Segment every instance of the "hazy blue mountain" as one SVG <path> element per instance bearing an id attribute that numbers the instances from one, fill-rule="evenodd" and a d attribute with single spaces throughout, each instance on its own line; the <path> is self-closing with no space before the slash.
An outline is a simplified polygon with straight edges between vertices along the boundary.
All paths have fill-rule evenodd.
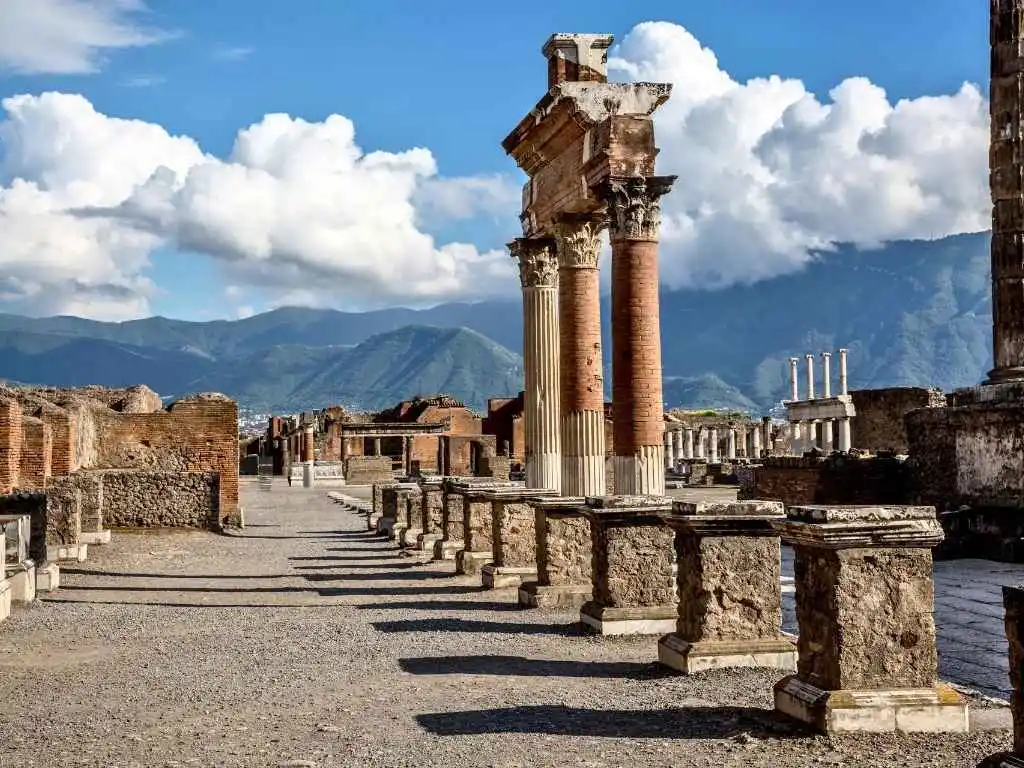
<path id="1" fill-rule="evenodd" d="M 106 324 L 70 317 L 32 318 L 0 314 L 0 378 L 52 384 L 146 384 L 165 395 L 215 388 L 256 407 L 297 408 L 339 401 L 361 407 L 378 407 L 412 395 L 446 391 L 480 407 L 488 396 L 513 394 L 521 388 L 521 309 L 517 299 L 499 302 L 445 304 L 428 310 L 391 309 L 361 314 L 287 307 L 242 320 L 195 323 L 158 318 Z M 844 248 L 820 255 L 802 271 L 753 284 L 714 291 L 677 290 L 662 293 L 661 313 L 666 402 L 668 406 L 765 409 L 788 394 L 788 357 L 844 346 L 850 349 L 849 374 L 851 388 L 928 384 L 948 389 L 978 382 L 991 365 L 991 317 L 988 233 L 931 241 L 895 242 L 869 252 Z M 605 338 L 605 363 L 610 360 L 610 339 Z M 603 301 L 606 331 L 610 302 Z"/>

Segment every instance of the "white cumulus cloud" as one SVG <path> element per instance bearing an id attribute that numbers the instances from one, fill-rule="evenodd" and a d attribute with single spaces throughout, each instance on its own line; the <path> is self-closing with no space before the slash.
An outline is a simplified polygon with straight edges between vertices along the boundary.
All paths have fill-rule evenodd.
<path id="1" fill-rule="evenodd" d="M 846 241 L 866 247 L 895 239 L 927 239 L 989 228 L 990 209 L 987 174 L 988 104 L 975 85 L 965 84 L 957 93 L 891 102 L 881 88 L 858 76 L 834 86 L 825 101 L 808 92 L 802 81 L 771 76 L 740 83 L 733 80 L 710 51 L 681 26 L 666 22 L 648 22 L 637 25 L 613 52 L 608 66 L 618 79 L 673 83 L 672 97 L 655 115 L 660 173 L 680 176 L 663 205 L 662 274 L 667 285 L 711 287 L 758 280 L 797 269 L 811 259 L 811 251 Z"/>
<path id="2" fill-rule="evenodd" d="M 87 74 L 99 70 L 104 52 L 125 48 L 145 46 L 166 40 L 172 34 L 144 26 L 140 21 L 146 8 L 142 0 L 1 0 L 0 5 L 0 71 L 6 70 L 21 74 Z"/>
<path id="3" fill-rule="evenodd" d="M 471 215 L 473 206 L 486 210 L 487 193 L 454 204 L 452 189 L 475 187 L 473 179 L 439 179 L 434 155 L 422 147 L 396 153 L 363 150 L 356 144 L 354 124 L 338 114 L 314 123 L 275 113 L 239 132 L 228 158 L 207 156 L 192 138 L 171 136 L 161 126 L 102 115 L 82 96 L 48 93 L 13 97 L 2 102 L 7 117 L 0 125 L 0 240 L 7 244 L 0 254 L 0 299 L 14 309 L 33 313 L 68 312 L 115 318 L 145 314 L 153 287 L 145 277 L 150 252 L 162 246 L 203 253 L 221 262 L 230 284 L 261 288 L 270 296 L 300 296 L 305 303 L 370 307 L 386 303 L 419 303 L 513 291 L 516 284 L 510 258 L 501 250 L 484 251 L 465 243 L 438 243 L 418 226 L 417 204 L 454 215 Z"/>

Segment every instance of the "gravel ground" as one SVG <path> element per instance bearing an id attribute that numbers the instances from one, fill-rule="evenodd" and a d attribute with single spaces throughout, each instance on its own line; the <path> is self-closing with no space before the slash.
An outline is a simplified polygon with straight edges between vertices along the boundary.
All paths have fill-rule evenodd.
<path id="1" fill-rule="evenodd" d="M 331 503 L 324 494 L 278 484 L 270 494 L 242 484 L 248 527 L 241 535 L 225 537 L 195 532 L 117 533 L 109 546 L 90 548 L 89 562 L 63 569 L 61 590 L 0 626 L 0 766 L 295 766 L 703 766 L 974 766 L 985 756 L 1010 746 L 1008 730 L 981 731 L 967 736 L 868 736 L 831 739 L 810 735 L 771 713 L 771 687 L 781 674 L 769 671 L 725 671 L 684 678 L 655 666 L 655 639 L 599 639 L 580 634 L 571 615 L 517 610 L 513 591 L 481 592 L 475 579 L 451 576 L 452 564 L 422 564 L 366 532 L 364 519 Z"/>

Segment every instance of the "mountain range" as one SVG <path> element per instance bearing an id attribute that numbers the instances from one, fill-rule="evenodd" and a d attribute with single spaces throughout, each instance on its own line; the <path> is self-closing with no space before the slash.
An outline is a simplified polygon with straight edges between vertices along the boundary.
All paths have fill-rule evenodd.
<path id="1" fill-rule="evenodd" d="M 361 313 L 301 308 L 282 308 L 238 321 L 189 322 L 158 317 L 111 324 L 67 316 L 39 318 L 0 314 L 0 378 L 23 383 L 123 386 L 142 383 L 167 396 L 210 390 L 224 392 L 250 408 L 285 412 L 340 403 L 352 408 L 379 409 L 411 396 L 447 392 L 482 410 L 487 397 L 515 394 L 522 386 L 520 301 L 513 300 L 446 304 L 426 310 L 392 309 Z M 713 407 L 763 411 L 789 394 L 788 357 L 848 347 L 850 388 L 918 385 L 951 388 L 977 383 L 991 365 L 991 314 L 988 233 L 979 233 L 928 241 L 902 241 L 861 252 L 849 246 L 818 255 L 801 271 L 752 284 L 711 291 L 664 290 L 660 301 L 666 406 L 671 407 Z M 602 304 L 606 334 L 610 301 Z M 605 338 L 605 363 L 610 360 L 610 338 Z"/>

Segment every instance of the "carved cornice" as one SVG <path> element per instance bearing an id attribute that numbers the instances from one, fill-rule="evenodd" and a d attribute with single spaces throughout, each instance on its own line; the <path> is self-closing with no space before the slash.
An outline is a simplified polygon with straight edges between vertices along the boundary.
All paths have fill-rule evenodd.
<path id="1" fill-rule="evenodd" d="M 559 268 L 597 268 L 600 252 L 600 232 L 609 225 L 607 216 L 600 216 L 564 216 L 557 221 L 554 228 L 554 234 L 557 245 Z"/>
<path id="2" fill-rule="evenodd" d="M 558 283 L 558 267 L 555 242 L 552 237 L 539 237 L 535 238 L 518 238 L 507 245 L 513 258 L 517 259 L 519 267 L 522 288 L 543 287 L 556 287 Z"/>
<path id="3" fill-rule="evenodd" d="M 661 219 L 660 198 L 669 191 L 677 176 L 658 176 L 654 177 L 613 178 L 604 183 L 598 191 L 600 195 L 607 203 L 610 216 L 610 232 L 612 239 L 651 240 L 658 240 Z"/>

